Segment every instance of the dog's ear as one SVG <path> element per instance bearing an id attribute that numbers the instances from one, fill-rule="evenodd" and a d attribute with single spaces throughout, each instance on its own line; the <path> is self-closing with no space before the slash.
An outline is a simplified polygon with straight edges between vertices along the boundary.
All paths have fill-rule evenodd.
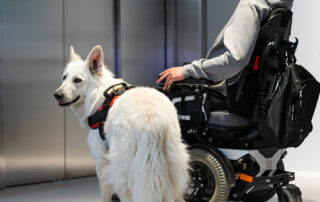
<path id="1" fill-rule="evenodd" d="M 81 59 L 79 55 L 75 53 L 73 46 L 71 46 L 70 49 L 70 53 L 69 58 L 70 56 L 70 61 L 78 60 Z"/>
<path id="2" fill-rule="evenodd" d="M 99 73 L 103 64 L 104 56 L 103 51 L 101 47 L 102 46 L 97 45 L 91 50 L 86 60 L 88 64 L 90 71 L 92 74 L 96 74 Z"/>

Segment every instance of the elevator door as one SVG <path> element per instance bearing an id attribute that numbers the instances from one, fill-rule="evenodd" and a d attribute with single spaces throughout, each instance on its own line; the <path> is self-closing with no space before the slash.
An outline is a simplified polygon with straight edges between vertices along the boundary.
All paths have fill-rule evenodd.
<path id="1" fill-rule="evenodd" d="M 177 4 L 176 8 L 177 22 L 176 28 L 177 32 L 177 39 L 176 43 L 177 47 L 177 65 L 181 65 L 186 62 L 189 63 L 196 59 L 200 59 L 201 54 L 200 31 L 200 1 L 188 0 L 180 1 L 176 0 Z"/>
<path id="2" fill-rule="evenodd" d="M 3 0 L 0 0 L 0 189 L 4 187 L 5 185 L 5 161 L 4 136 L 4 89 L 5 91 L 4 83 L 5 79 L 4 75 L 3 58 L 3 42 L 2 44 L 3 38 L 3 30 L 4 24 L 3 20 L 4 2 Z"/>
<path id="3" fill-rule="evenodd" d="M 113 0 L 65 0 L 64 10 L 65 16 L 65 48 L 64 46 L 66 63 L 69 61 L 69 54 L 70 46 L 74 45 L 75 51 L 81 55 L 82 59 L 86 59 L 87 55 L 94 46 L 101 45 L 104 51 L 105 63 L 114 73 L 116 68 L 113 64 L 114 45 L 113 42 L 114 38 L 113 25 Z M 71 110 L 67 108 L 66 113 L 66 177 L 75 177 L 93 175 L 95 174 L 95 167 L 94 160 L 90 155 L 86 139 L 87 137 L 88 131 L 80 127 L 79 123 Z"/>
<path id="4" fill-rule="evenodd" d="M 3 64 L 4 70 L 2 72 L 5 78 L 4 109 L 4 124 L 6 164 L 6 186 L 12 185 L 43 181 L 62 178 L 64 177 L 64 158 L 63 117 L 63 109 L 59 108 L 53 97 L 53 94 L 56 87 L 56 83 L 60 78 L 59 70 L 63 65 L 63 46 L 62 39 L 63 35 L 62 24 L 63 20 L 62 16 L 62 0 L 2 0 L 3 6 L 3 25 L 2 29 L 3 35 L 2 48 Z"/>
<path id="5" fill-rule="evenodd" d="M 155 86 L 158 74 L 165 69 L 165 33 L 164 24 L 165 20 L 164 16 L 165 8 L 164 1 L 156 0 L 120 0 L 120 29 L 121 33 L 120 37 L 121 43 L 121 75 L 125 80 L 134 85 L 140 85 Z"/>
<path id="6" fill-rule="evenodd" d="M 207 50 L 209 50 L 213 44 L 216 38 L 220 32 L 227 23 L 230 18 L 235 10 L 237 5 L 240 1 L 237 1 L 215 0 L 206 0 L 207 10 L 206 9 L 207 17 Z"/>

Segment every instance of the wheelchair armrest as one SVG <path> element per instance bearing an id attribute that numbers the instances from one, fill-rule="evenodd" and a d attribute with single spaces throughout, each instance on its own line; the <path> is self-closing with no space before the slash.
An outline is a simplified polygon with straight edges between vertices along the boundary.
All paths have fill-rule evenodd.
<path id="1" fill-rule="evenodd" d="M 209 85 L 214 84 L 214 82 L 207 79 L 201 78 L 203 79 L 197 79 L 193 77 L 190 77 L 181 81 L 177 81 L 172 84 L 172 86 L 190 85 Z M 163 87 L 166 80 L 163 80 L 159 85 L 159 86 Z M 158 79 L 160 78 L 159 76 Z"/>
<path id="2" fill-rule="evenodd" d="M 224 92 L 226 87 L 226 80 L 224 80 L 218 83 L 204 78 L 198 79 L 191 77 L 188 78 L 181 81 L 174 82 L 172 85 L 172 88 L 178 88 L 183 86 L 194 87 L 203 87 L 208 89 L 220 91 Z M 165 80 L 158 85 L 162 88 L 164 86 Z"/>
<path id="3" fill-rule="evenodd" d="M 172 86 L 182 86 L 186 85 L 190 86 L 191 84 L 191 86 L 198 85 L 196 86 L 203 85 L 212 85 L 216 84 L 212 81 L 207 79 L 201 78 L 202 79 L 198 79 L 191 77 L 188 78 L 181 81 L 177 81 L 172 84 Z M 159 85 L 160 87 L 164 86 L 165 80 L 163 80 Z"/>
<path id="4" fill-rule="evenodd" d="M 202 79 L 197 79 L 193 77 L 190 77 L 181 81 L 174 82 L 173 85 L 209 85 L 214 84 L 214 82 L 207 79 L 201 78 Z"/>

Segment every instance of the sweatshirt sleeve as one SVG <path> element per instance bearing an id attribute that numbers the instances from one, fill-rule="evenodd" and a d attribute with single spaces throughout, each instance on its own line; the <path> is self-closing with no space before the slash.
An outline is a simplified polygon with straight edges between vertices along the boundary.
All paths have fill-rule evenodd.
<path id="1" fill-rule="evenodd" d="M 247 65 L 249 61 L 255 45 L 260 28 L 260 22 L 263 15 L 263 11 L 258 9 L 255 5 L 251 4 L 245 4 L 240 6 L 237 12 L 227 28 L 225 30 L 223 36 L 223 40 L 225 51 L 221 54 L 215 57 L 209 59 L 205 59 L 195 60 L 190 64 L 183 66 L 183 74 L 186 78 L 191 76 L 197 78 L 206 78 L 215 81 L 219 81 L 230 78 L 239 72 Z"/>

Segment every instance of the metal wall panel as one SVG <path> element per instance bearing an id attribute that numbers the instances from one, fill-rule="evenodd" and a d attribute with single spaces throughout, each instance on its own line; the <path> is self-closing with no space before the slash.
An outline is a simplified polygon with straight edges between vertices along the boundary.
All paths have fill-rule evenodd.
<path id="1" fill-rule="evenodd" d="M 121 49 L 121 76 L 127 81 L 135 85 L 143 85 L 154 86 L 159 73 L 164 70 L 165 60 L 165 31 L 164 27 L 165 19 L 164 17 L 165 9 L 164 1 L 160 0 L 121 0 L 120 5 L 120 11 Z"/>
<path id="2" fill-rule="evenodd" d="M 239 1 L 214 0 L 213 0 L 207 0 L 206 4 L 207 11 L 206 9 L 207 17 L 207 47 L 207 51 L 211 48 L 216 38 L 220 32 L 227 23 L 230 18 L 235 10 L 236 7 L 239 2 Z"/>
<path id="3" fill-rule="evenodd" d="M 113 56 L 114 52 L 114 46 L 113 41 L 114 37 L 113 22 L 113 0 L 65 0 L 64 10 L 65 20 L 65 48 L 64 46 L 66 61 L 67 63 L 69 59 L 69 49 L 72 44 L 77 52 L 85 59 L 90 50 L 96 45 L 100 44 L 104 50 L 105 64 L 109 66 L 112 71 L 115 72 L 115 68 Z M 76 118 L 71 110 L 67 108 L 66 113 L 66 177 L 76 177 L 95 174 L 95 167 L 94 160 L 89 153 L 87 142 L 87 137 L 88 131 L 81 128 Z"/>
<path id="4" fill-rule="evenodd" d="M 201 0 L 197 1 L 191 0 L 187 0 L 181 1 L 177 0 L 175 11 L 177 16 L 176 29 L 176 65 L 181 65 L 185 62 L 191 62 L 197 59 L 203 58 L 206 56 L 207 52 L 213 44 L 215 39 L 229 19 L 234 11 L 239 1 L 211 0 Z M 176 0 L 168 0 L 170 4 L 169 14 L 173 3 Z M 173 35 L 171 30 L 174 29 L 169 27 L 168 32 L 169 36 Z"/>
<path id="5" fill-rule="evenodd" d="M 200 1 L 190 0 L 182 0 L 184 1 L 177 0 L 177 5 L 176 9 L 177 15 L 177 65 L 181 65 L 185 62 L 190 62 L 201 57 L 201 38 L 200 34 L 201 34 L 200 30 L 201 26 L 200 24 L 201 20 L 200 11 Z"/>
<path id="6" fill-rule="evenodd" d="M 3 42 L 2 44 L 3 38 L 3 10 L 4 12 L 3 5 L 4 1 L 0 0 L 0 189 L 4 187 L 5 186 L 4 181 L 5 183 L 5 163 L 4 134 L 4 89 L 5 91 L 4 84 L 4 72 L 2 56 L 3 54 Z"/>
<path id="7" fill-rule="evenodd" d="M 54 91 L 60 78 L 60 74 L 59 69 L 62 69 L 63 63 L 63 46 L 62 39 L 63 35 L 62 0 L 5 0 L 4 5 L 3 48 L 5 51 L 3 54 L 3 60 L 6 80 L 5 101 L 5 123 L 6 175 L 6 185 L 12 185 L 43 181 L 62 178 L 64 177 L 64 153 L 63 122 L 63 109 L 59 108 L 53 97 Z"/>
<path id="8" fill-rule="evenodd" d="M 166 68 L 171 68 L 169 67 L 177 66 L 177 17 L 176 9 L 177 7 L 177 0 L 166 0 L 166 64 Z"/>

